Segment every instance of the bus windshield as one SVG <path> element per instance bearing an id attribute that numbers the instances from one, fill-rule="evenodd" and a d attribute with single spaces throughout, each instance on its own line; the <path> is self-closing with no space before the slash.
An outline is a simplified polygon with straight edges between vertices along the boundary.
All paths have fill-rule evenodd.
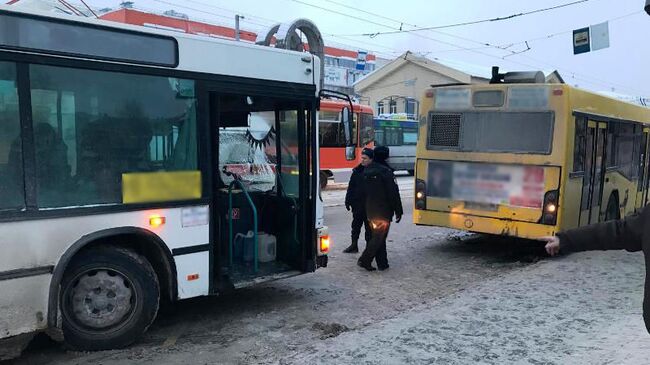
<path id="1" fill-rule="evenodd" d="M 414 146 L 417 144 L 418 128 L 417 122 L 413 121 L 375 119 L 375 141 L 377 145 L 392 146 Z"/>

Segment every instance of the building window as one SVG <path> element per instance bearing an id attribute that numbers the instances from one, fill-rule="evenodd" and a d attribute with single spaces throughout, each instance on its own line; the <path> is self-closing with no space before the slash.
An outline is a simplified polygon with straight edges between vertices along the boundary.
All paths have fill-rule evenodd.
<path id="1" fill-rule="evenodd" d="M 397 105 L 396 101 L 392 100 L 390 102 L 390 113 L 392 114 L 397 113 Z"/>
<path id="2" fill-rule="evenodd" d="M 406 114 L 414 119 L 417 119 L 416 100 L 410 98 L 406 100 L 405 106 L 405 110 Z"/>
<path id="3" fill-rule="evenodd" d="M 384 114 L 385 110 L 384 109 L 384 103 L 382 102 L 378 102 L 377 105 L 377 115 Z"/>

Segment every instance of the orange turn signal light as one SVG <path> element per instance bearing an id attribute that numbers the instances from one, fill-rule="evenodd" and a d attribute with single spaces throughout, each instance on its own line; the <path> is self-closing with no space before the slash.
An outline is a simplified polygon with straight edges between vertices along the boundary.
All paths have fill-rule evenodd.
<path id="1" fill-rule="evenodd" d="M 191 281 L 198 280 L 199 278 L 199 274 L 195 273 L 196 274 L 191 274 L 187 275 L 187 281 Z"/>
<path id="2" fill-rule="evenodd" d="M 154 228 L 160 227 L 166 223 L 166 221 L 165 217 L 157 215 L 154 215 L 149 218 L 149 225 Z"/>
<path id="3" fill-rule="evenodd" d="M 324 236 L 320 237 L 320 251 L 325 254 L 329 252 L 330 248 L 330 237 L 328 236 Z"/>

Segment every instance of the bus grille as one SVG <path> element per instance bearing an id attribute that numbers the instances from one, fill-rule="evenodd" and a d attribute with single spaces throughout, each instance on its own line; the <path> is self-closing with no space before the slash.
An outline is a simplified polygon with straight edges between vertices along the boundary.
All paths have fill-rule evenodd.
<path id="1" fill-rule="evenodd" d="M 431 120 L 431 124 L 429 140 L 429 144 L 433 146 L 455 147 L 459 146 L 460 129 L 461 119 L 461 114 L 433 114 Z"/>

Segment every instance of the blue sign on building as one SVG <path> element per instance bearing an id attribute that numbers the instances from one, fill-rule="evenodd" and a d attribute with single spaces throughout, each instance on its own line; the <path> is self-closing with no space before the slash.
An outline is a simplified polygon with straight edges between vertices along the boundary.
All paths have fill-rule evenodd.
<path id="1" fill-rule="evenodd" d="M 366 59 L 368 53 L 367 51 L 363 51 L 359 50 L 358 53 L 356 67 L 357 70 L 363 70 L 365 69 Z"/>

